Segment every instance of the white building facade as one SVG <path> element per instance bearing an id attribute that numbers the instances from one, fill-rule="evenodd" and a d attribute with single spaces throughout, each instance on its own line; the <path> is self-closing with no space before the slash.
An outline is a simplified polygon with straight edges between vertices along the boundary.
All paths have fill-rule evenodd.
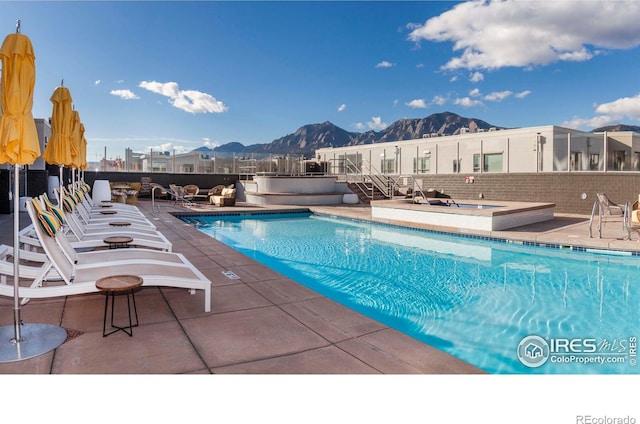
<path id="1" fill-rule="evenodd" d="M 567 128 L 550 125 L 524 128 L 469 132 L 447 136 L 427 135 L 418 139 L 343 147 L 317 149 L 315 160 L 326 163 L 330 174 L 346 174 L 358 172 L 365 174 L 406 175 L 454 174 L 513 173 L 539 173 L 633 171 L 640 171 L 640 134 L 631 131 L 595 133 L 584 132 Z"/>

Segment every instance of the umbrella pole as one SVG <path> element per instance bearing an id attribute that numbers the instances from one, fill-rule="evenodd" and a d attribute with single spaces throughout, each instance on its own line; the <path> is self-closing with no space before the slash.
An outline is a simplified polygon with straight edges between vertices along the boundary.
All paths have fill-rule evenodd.
<path id="1" fill-rule="evenodd" d="M 62 164 L 59 168 L 59 176 L 60 182 L 58 194 L 58 206 L 60 207 L 64 206 L 62 205 L 63 197 L 63 186 L 64 188 L 63 181 L 63 168 Z"/>
<path id="2" fill-rule="evenodd" d="M 8 326 L 0 327 L 0 363 L 24 360 L 39 356 L 55 349 L 61 345 L 67 338 L 67 331 L 61 327 L 47 324 L 24 324 L 20 316 L 19 285 L 19 217 L 20 213 L 19 190 L 19 165 L 15 164 L 14 195 L 13 199 L 14 209 L 14 262 L 13 266 L 14 276 L 14 325 L 11 330 Z M 10 330 L 14 333 L 14 338 L 9 338 Z"/>
<path id="3" fill-rule="evenodd" d="M 19 298 L 19 230 L 20 226 L 19 219 L 19 165 L 14 165 L 14 194 L 13 198 L 14 208 L 14 238 L 13 242 L 14 250 L 14 261 L 13 265 L 14 279 L 14 334 L 15 336 L 12 342 L 17 343 L 24 341 L 21 335 L 21 324 Z"/>

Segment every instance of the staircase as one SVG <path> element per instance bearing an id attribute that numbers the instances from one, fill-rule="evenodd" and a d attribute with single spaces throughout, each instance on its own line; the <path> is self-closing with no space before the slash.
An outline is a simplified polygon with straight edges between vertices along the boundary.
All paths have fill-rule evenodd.
<path id="1" fill-rule="evenodd" d="M 383 200 L 388 198 L 379 188 L 374 185 L 370 183 L 360 182 L 348 182 L 348 185 L 351 190 L 358 195 L 358 197 L 361 203 L 368 204 L 373 200 Z"/>
<path id="2" fill-rule="evenodd" d="M 352 191 L 358 195 L 361 203 L 369 204 L 371 200 L 380 200 L 391 199 L 396 195 L 400 195 L 399 189 L 403 187 L 415 191 L 417 182 L 411 177 L 388 176 L 376 170 L 373 166 L 369 165 L 368 168 L 372 173 L 365 174 L 360 167 L 349 160 L 342 159 L 340 168 L 342 172 L 336 176 L 338 180 L 346 181 Z"/>

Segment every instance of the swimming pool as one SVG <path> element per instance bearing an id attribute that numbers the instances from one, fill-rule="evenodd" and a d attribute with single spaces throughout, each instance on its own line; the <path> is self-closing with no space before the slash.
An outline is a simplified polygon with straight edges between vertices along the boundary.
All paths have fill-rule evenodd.
<path id="1" fill-rule="evenodd" d="M 276 214 L 183 217 L 185 221 L 197 226 L 199 230 L 292 279 L 359 312 L 492 373 L 637 373 L 635 346 L 640 326 L 640 289 L 637 282 L 640 265 L 640 258 L 594 254 L 449 235 L 319 215 L 294 213 Z"/>

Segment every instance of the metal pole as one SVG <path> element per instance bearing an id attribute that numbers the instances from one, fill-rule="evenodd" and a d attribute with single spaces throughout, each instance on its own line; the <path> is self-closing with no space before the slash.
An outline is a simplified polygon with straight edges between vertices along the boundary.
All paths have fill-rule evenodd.
<path id="1" fill-rule="evenodd" d="M 19 221 L 19 165 L 14 165 L 14 194 L 13 198 L 14 208 L 14 236 L 13 240 L 14 252 L 14 261 L 13 265 L 14 281 L 14 330 L 15 338 L 11 341 L 14 343 L 19 343 L 23 341 L 21 334 L 21 324 L 19 298 L 19 230 L 20 226 Z"/>

